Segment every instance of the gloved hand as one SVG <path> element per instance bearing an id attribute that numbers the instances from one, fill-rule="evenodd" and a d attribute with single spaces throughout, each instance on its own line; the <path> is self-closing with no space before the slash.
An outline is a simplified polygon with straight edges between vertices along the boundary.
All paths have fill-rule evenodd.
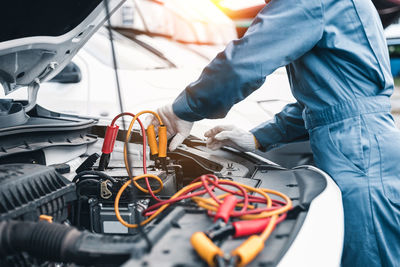
<path id="1" fill-rule="evenodd" d="M 174 137 L 170 143 L 169 148 L 170 151 L 173 151 L 189 136 L 194 123 L 180 119 L 181 118 L 177 117 L 173 111 L 172 104 L 170 104 L 159 108 L 156 112 L 158 113 L 167 129 L 168 139 Z M 150 119 L 146 119 L 147 125 L 152 124 L 156 126 L 160 124 L 154 116 L 151 116 Z"/>
<path id="2" fill-rule="evenodd" d="M 233 147 L 239 150 L 247 152 L 255 152 L 259 145 L 255 137 L 251 132 L 238 128 L 234 126 L 230 125 L 231 126 L 217 126 L 212 129 L 208 131 L 204 134 L 207 139 L 207 147 L 214 150 L 218 149 L 223 146 L 228 146 Z"/>

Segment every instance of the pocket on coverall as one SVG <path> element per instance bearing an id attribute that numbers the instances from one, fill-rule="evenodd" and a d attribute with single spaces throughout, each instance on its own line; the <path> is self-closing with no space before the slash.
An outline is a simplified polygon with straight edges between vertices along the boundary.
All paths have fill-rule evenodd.
<path id="1" fill-rule="evenodd" d="M 358 172 L 365 174 L 368 170 L 370 145 L 369 135 L 363 122 L 360 117 L 353 117 L 328 125 L 328 137 L 332 147 L 336 150 L 337 156 L 346 162 L 351 167 Z"/>
<path id="2" fill-rule="evenodd" d="M 400 131 L 397 129 L 393 129 L 389 131 L 375 135 L 378 143 L 381 162 L 381 180 L 385 195 L 392 203 L 400 204 Z"/>

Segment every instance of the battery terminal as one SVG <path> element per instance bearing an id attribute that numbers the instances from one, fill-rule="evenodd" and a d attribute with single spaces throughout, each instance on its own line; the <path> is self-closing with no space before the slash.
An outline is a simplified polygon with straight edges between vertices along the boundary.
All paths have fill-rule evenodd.
<path id="1" fill-rule="evenodd" d="M 106 181 L 101 182 L 100 189 L 100 193 L 102 198 L 104 199 L 108 199 L 112 196 L 112 192 L 108 189 L 107 185 L 111 183 L 109 180 L 104 180 Z"/>

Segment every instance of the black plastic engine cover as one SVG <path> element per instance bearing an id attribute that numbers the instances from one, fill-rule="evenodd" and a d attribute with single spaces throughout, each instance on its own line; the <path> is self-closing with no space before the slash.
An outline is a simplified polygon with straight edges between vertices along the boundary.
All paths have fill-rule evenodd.
<path id="1" fill-rule="evenodd" d="M 76 194 L 75 185 L 58 173 L 56 172 L 54 168 L 35 164 L 6 164 L 0 166 L 0 221 L 5 220 L 16 219 L 34 221 L 38 220 L 41 214 L 52 216 L 54 221 L 61 222 L 67 219 L 68 213 L 68 204 L 76 199 Z"/>

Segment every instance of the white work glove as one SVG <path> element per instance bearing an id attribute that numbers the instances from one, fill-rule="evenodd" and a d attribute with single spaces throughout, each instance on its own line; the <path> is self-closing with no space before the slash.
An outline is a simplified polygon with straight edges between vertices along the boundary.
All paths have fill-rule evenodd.
<path id="1" fill-rule="evenodd" d="M 229 146 L 245 152 L 253 152 L 257 150 L 258 144 L 254 136 L 251 132 L 238 128 L 232 125 L 227 126 L 217 126 L 212 129 L 208 131 L 204 134 L 207 139 L 207 147 L 213 150 L 219 149 L 223 146 Z"/>
<path id="2" fill-rule="evenodd" d="M 181 118 L 177 117 L 173 111 L 172 104 L 170 104 L 159 108 L 156 112 L 158 113 L 167 129 L 168 139 L 173 137 L 170 143 L 169 148 L 170 151 L 173 151 L 189 136 L 194 123 L 180 119 Z M 147 125 L 152 124 L 158 127 L 159 123 L 158 120 L 153 116 L 151 116 L 150 119 L 146 119 Z"/>

